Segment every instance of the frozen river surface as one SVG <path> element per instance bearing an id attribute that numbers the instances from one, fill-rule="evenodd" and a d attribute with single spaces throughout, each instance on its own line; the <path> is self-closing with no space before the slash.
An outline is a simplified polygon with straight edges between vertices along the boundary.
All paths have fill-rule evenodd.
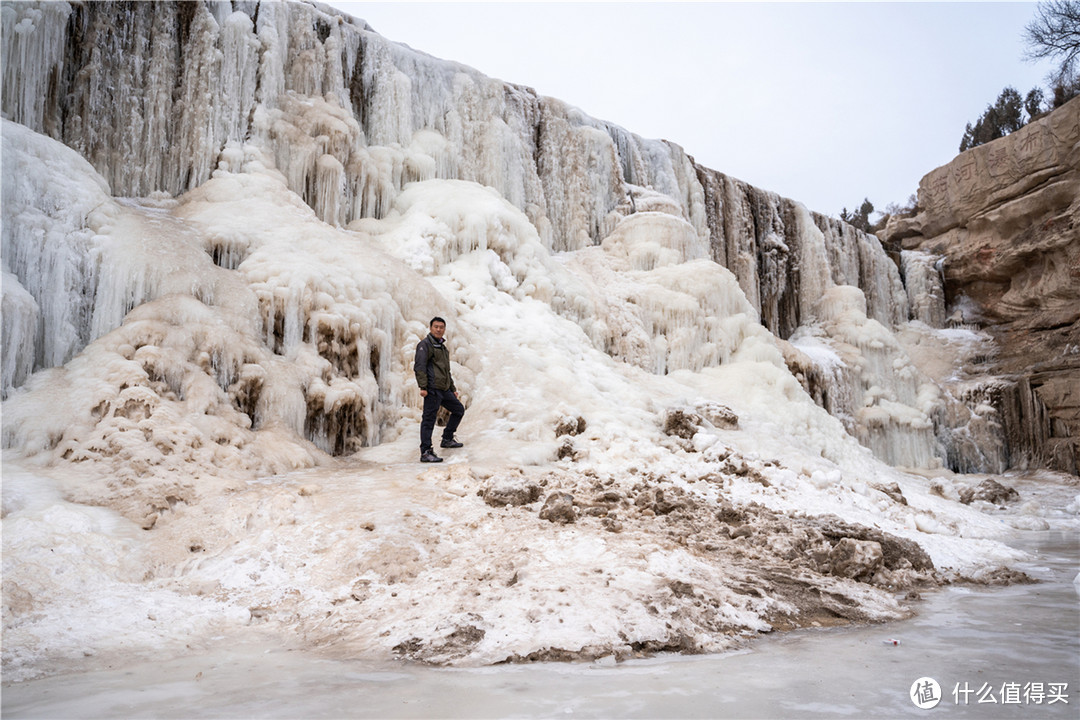
<path id="1" fill-rule="evenodd" d="M 411 665 L 383 666 L 331 660 L 266 644 L 238 645 L 225 641 L 201 654 L 149 664 L 48 678 L 4 687 L 4 718 L 75 718 L 79 717 L 246 718 L 521 718 L 886 717 L 927 715 L 990 718 L 1039 717 L 1076 718 L 1080 712 L 1080 579 L 1080 535 L 1071 531 L 1026 532 L 1020 546 L 1034 554 L 1034 561 L 1020 567 L 1042 583 L 988 589 L 960 585 L 927 595 L 914 619 L 883 625 L 794 632 L 762 638 L 745 651 L 716 656 L 666 657 L 621 663 L 511 665 L 472 669 L 433 668 Z M 938 682 L 936 709 L 917 708 L 910 692 L 922 677 Z"/>

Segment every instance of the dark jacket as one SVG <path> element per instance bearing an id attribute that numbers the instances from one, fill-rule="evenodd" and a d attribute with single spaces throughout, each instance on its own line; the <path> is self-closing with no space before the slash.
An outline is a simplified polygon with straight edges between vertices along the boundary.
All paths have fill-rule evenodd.
<path id="1" fill-rule="evenodd" d="M 457 392 L 451 374 L 449 352 L 444 342 L 436 339 L 430 333 L 418 343 L 415 356 L 414 371 L 417 383 L 422 390 L 434 389 L 442 391 Z"/>

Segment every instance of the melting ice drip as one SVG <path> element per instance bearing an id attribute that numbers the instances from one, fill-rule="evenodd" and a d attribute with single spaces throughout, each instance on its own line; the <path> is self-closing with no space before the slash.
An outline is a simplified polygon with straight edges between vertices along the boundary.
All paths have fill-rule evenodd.
<path id="1" fill-rule="evenodd" d="M 230 430 L 200 428 L 214 445 L 254 446 L 252 431 L 280 426 L 337 455 L 377 441 L 406 398 L 407 346 L 422 334 L 421 315 L 452 297 L 459 257 L 481 257 L 492 286 L 520 301 L 539 300 L 579 326 L 595 348 L 656 374 L 699 369 L 770 352 L 748 350 L 760 324 L 784 341 L 787 362 L 811 394 L 877 455 L 897 465 L 927 465 L 942 456 L 965 467 L 977 453 L 943 453 L 939 439 L 951 437 L 938 386 L 919 371 L 893 333 L 910 315 L 935 329 L 943 324 L 940 282 L 929 260 L 905 258 L 907 285 L 876 239 L 778 196 L 698 165 L 675 144 L 638 137 L 556 100 L 386 41 L 360 21 L 303 3 L 257 3 L 236 11 L 226 3 L 12 3 L 3 5 L 4 111 L 4 134 L 4 394 L 25 384 L 32 371 L 62 366 L 98 338 L 135 377 L 82 400 L 100 416 L 123 418 L 136 385 L 187 403 L 209 377 L 202 414 L 229 418 Z M 306 237 L 245 226 L 217 212 L 245 198 L 280 197 L 273 183 L 289 188 L 307 207 L 289 207 Z M 63 431 L 38 426 L 12 406 L 6 442 L 45 447 L 62 443 Z M 440 278 L 441 299 L 407 269 Z M 439 179 L 480 183 L 491 193 L 439 185 Z M 378 251 L 334 227 L 380 239 Z M 33 133 L 57 139 L 73 150 L 61 151 Z M 161 302 L 181 294 L 199 302 Z M 137 203 L 115 201 L 112 196 L 145 198 Z M 183 332 L 153 330 L 154 321 Z"/>

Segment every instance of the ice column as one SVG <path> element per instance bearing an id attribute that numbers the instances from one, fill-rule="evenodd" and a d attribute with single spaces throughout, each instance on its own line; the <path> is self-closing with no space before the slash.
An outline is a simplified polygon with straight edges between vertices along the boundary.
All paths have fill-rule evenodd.
<path id="1" fill-rule="evenodd" d="M 941 328 L 945 326 L 945 313 L 943 278 L 941 270 L 943 257 L 919 251 L 906 250 L 901 252 L 901 263 L 910 304 L 912 319 L 920 321 L 934 328 Z"/>
<path id="2" fill-rule="evenodd" d="M 2 397 L 6 398 L 12 389 L 23 384 L 32 371 L 41 320 L 39 306 L 31 294 L 22 286 L 17 277 L 4 270 L 2 281 L 2 306 L 0 310 L 4 347 L 2 363 Z"/>

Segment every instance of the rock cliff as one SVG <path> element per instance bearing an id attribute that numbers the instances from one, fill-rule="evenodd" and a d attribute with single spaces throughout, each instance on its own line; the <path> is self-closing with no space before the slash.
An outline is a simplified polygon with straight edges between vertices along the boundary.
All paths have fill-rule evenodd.
<path id="1" fill-rule="evenodd" d="M 892 220 L 885 231 L 884 241 L 944 256 L 943 268 L 949 324 L 984 328 L 994 339 L 994 350 L 980 362 L 983 381 L 970 392 L 981 393 L 995 409 L 1004 428 L 1008 466 L 1045 466 L 1076 474 L 1080 462 L 1080 221 L 1080 98 L 1008 136 L 960 154 L 953 161 L 927 174 L 919 183 L 917 216 Z"/>

